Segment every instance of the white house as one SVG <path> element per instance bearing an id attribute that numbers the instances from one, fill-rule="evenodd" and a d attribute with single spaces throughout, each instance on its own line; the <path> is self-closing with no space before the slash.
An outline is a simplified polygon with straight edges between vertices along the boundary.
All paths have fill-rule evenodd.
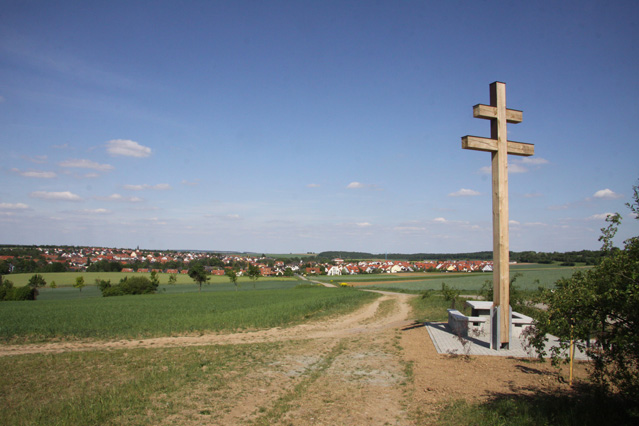
<path id="1" fill-rule="evenodd" d="M 338 275 L 342 275 L 341 269 L 339 267 L 335 266 L 331 266 L 327 271 L 327 275 L 332 276 Z"/>

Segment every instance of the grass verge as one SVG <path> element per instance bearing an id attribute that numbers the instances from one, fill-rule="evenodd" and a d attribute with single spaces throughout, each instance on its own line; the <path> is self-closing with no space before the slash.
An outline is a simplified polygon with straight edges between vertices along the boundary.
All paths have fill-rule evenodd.
<path id="1" fill-rule="evenodd" d="M 519 395 L 505 394 L 498 394 L 491 397 L 487 402 L 472 404 L 465 401 L 458 401 L 445 408 L 439 417 L 437 424 L 443 426 L 470 424 L 478 426 L 517 425 L 527 426 L 550 425 L 557 426 L 580 425 L 635 425 L 639 423 L 639 410 L 629 402 L 620 400 L 610 395 L 599 393 L 591 387 L 585 386 L 569 392 L 556 391 L 552 392 L 546 392 L 538 391 L 532 394 Z"/>
<path id="2" fill-rule="evenodd" d="M 242 372 L 258 367 L 280 350 L 280 344 L 265 344 L 129 350 L 123 351 L 30 355 L 0 358 L 0 424 L 19 426 L 24 425 L 150 425 L 162 423 L 167 417 L 178 413 L 192 420 L 204 422 L 212 417 L 207 414 L 218 412 L 220 407 L 208 403 L 209 410 L 192 410 L 193 396 L 188 399 L 180 398 L 185 390 L 204 389 L 211 394 L 224 394 L 230 383 L 241 379 Z"/>

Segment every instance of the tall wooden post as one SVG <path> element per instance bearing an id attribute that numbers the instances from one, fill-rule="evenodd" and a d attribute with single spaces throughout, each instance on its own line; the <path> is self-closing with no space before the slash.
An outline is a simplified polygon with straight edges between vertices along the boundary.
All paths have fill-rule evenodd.
<path id="1" fill-rule="evenodd" d="M 523 120 L 523 111 L 506 109 L 506 92 L 505 83 L 495 82 L 490 85 L 490 105 L 477 104 L 473 108 L 473 114 L 475 118 L 487 119 L 491 121 L 491 139 L 469 136 L 462 137 L 462 148 L 467 149 L 491 152 L 492 173 L 493 237 L 493 310 L 491 317 L 491 347 L 495 349 L 508 348 L 510 340 L 511 322 L 511 314 L 509 288 L 510 279 L 509 268 L 509 228 L 508 183 L 507 154 L 530 156 L 534 154 L 534 145 L 507 141 L 507 123 L 518 123 Z"/>

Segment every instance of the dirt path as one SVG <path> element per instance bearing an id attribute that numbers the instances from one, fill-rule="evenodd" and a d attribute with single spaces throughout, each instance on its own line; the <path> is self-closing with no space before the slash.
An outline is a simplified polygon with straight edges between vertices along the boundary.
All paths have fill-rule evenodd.
<path id="1" fill-rule="evenodd" d="M 104 351 L 122 349 L 226 345 L 280 342 L 281 349 L 274 353 L 271 360 L 234 373 L 225 378 L 224 392 L 218 391 L 213 387 L 183 389 L 180 394 L 169 398 L 182 404 L 176 413 L 166 417 L 148 420 L 153 424 L 171 425 L 230 424 L 273 425 L 414 425 L 433 424 L 440 409 L 456 399 L 482 400 L 496 394 L 518 394 L 567 385 L 558 382 L 554 370 L 548 365 L 501 357 L 465 357 L 437 354 L 425 328 L 411 321 L 409 299 L 415 296 L 384 292 L 376 301 L 348 315 L 291 327 L 241 333 L 149 339 L 130 341 L 53 343 L 26 345 L 0 345 L 0 356 L 40 353 L 57 353 L 73 351 Z M 157 395 L 158 405 L 168 395 Z M 577 373 L 583 375 L 583 365 Z"/>

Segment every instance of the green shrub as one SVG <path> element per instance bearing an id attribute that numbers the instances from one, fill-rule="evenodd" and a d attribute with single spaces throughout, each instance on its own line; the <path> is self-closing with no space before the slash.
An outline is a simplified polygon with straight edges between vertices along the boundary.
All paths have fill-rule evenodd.
<path id="1" fill-rule="evenodd" d="M 107 289 L 111 287 L 111 283 L 110 280 L 106 280 L 100 279 L 99 278 L 95 280 L 96 285 L 102 293 Z"/>
<path id="2" fill-rule="evenodd" d="M 13 295 L 13 300 L 17 301 L 28 300 L 35 300 L 38 292 L 35 288 L 26 286 L 22 287 L 14 288 Z"/>
<path id="3" fill-rule="evenodd" d="M 159 284 L 143 276 L 135 277 L 125 277 L 116 285 L 111 285 L 110 281 L 100 280 L 96 280 L 96 283 L 101 291 L 103 297 L 127 295 L 146 294 L 156 293 Z"/>
<path id="4" fill-rule="evenodd" d="M 28 286 L 20 287 L 15 288 L 10 280 L 4 280 L 0 285 L 0 301 L 14 301 L 31 300 L 35 300 L 38 293 L 37 289 Z"/>
<path id="5" fill-rule="evenodd" d="M 7 294 L 12 292 L 13 290 L 13 282 L 5 279 L 0 282 L 0 301 L 5 300 L 9 300 L 11 299 L 7 299 Z"/>

